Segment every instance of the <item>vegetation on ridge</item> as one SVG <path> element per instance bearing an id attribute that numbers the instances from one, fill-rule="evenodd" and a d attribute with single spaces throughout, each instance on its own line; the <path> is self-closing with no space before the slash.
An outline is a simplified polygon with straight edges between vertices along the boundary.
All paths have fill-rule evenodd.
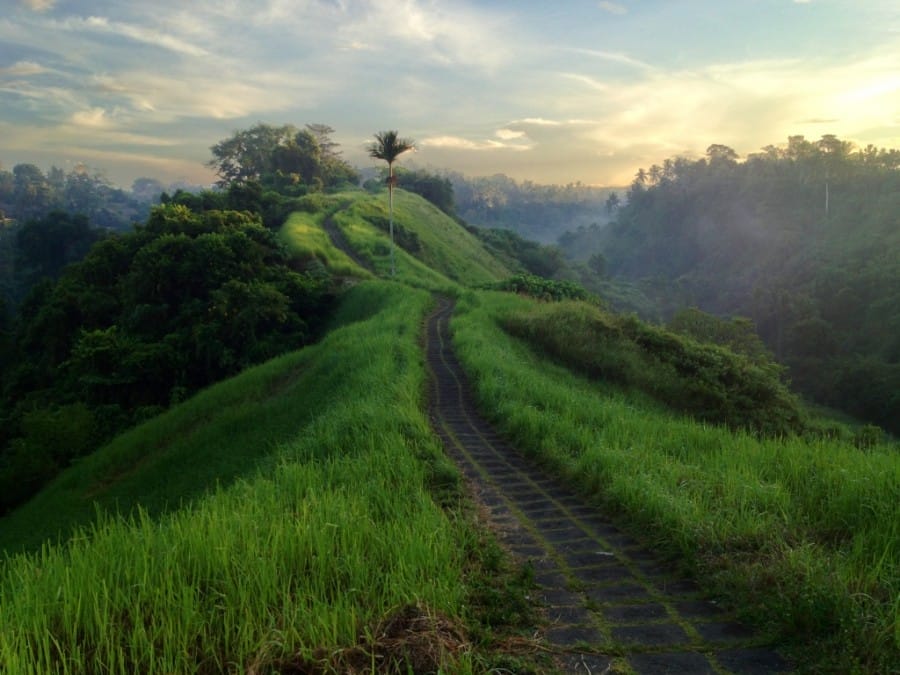
<path id="1" fill-rule="evenodd" d="M 180 436 L 184 416 L 194 416 L 197 428 L 171 449 L 166 474 L 195 472 L 196 450 L 210 463 L 208 495 L 160 519 L 141 510 L 124 519 L 106 515 L 63 546 L 44 545 L 39 553 L 5 559 L 0 569 L 0 670 L 22 674 L 95 672 L 200 673 L 285 671 L 330 672 L 332 667 L 356 663 L 361 672 L 403 672 L 404 664 L 417 663 L 423 671 L 484 672 L 490 667 L 478 621 L 479 561 L 491 549 L 459 511 L 442 511 L 439 501 L 455 509 L 458 474 L 442 455 L 421 404 L 425 373 L 418 348 L 419 329 L 430 295 L 398 284 L 362 283 L 347 294 L 336 317 L 335 329 L 319 344 L 247 372 L 146 424 L 130 436 Z M 255 441 L 230 435 L 235 425 L 247 424 L 232 411 L 249 406 L 260 391 L 272 388 L 296 406 L 297 419 L 277 445 L 256 445 L 261 463 L 245 463 L 237 484 L 215 489 L 214 474 Z M 104 466 L 125 461 L 140 475 L 153 476 L 154 457 L 147 466 L 139 456 L 123 457 L 129 443 L 125 439 L 98 452 L 92 464 L 93 477 L 102 479 Z M 408 629 L 425 620 L 418 638 L 386 653 L 375 630 L 406 617 Z M 204 450 L 205 437 L 218 437 L 218 457 Z M 494 611 L 494 630 L 505 630 L 501 613 Z M 130 505 L 140 510 L 142 499 L 135 492 Z M 459 639 L 435 641 L 449 631 Z"/>
<path id="2" fill-rule="evenodd" d="M 749 621 L 765 628 L 780 642 L 793 646 L 803 669 L 809 672 L 892 672 L 900 656 L 900 604 L 900 454 L 891 446 L 875 445 L 863 453 L 852 444 L 824 438 L 766 439 L 684 419 L 659 405 L 645 394 L 579 375 L 592 366 L 569 361 L 567 371 L 505 332 L 500 326 L 519 314 L 558 323 L 556 314 L 532 300 L 493 292 L 468 292 L 460 299 L 451 327 L 462 364 L 471 377 L 479 407 L 516 446 L 581 491 L 604 512 L 617 515 L 623 525 L 671 559 Z M 584 340 L 577 323 L 544 329 L 567 333 L 572 344 Z M 647 378 L 662 372 L 646 361 Z"/>
<path id="3" fill-rule="evenodd" d="M 702 422 L 726 425 L 734 429 L 746 429 L 764 435 L 785 435 L 804 431 L 804 423 L 798 402 L 779 378 L 782 369 L 771 360 L 755 361 L 715 345 L 703 345 L 690 338 L 679 336 L 631 317 L 617 316 L 585 303 L 567 302 L 534 308 L 529 311 L 505 316 L 501 324 L 509 332 L 528 341 L 562 363 L 586 375 L 643 391 L 675 410 L 679 410 Z"/>

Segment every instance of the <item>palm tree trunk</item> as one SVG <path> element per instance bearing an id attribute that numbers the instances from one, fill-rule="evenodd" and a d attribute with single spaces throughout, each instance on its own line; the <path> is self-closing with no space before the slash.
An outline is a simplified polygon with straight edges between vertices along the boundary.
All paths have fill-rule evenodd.
<path id="1" fill-rule="evenodd" d="M 389 189 L 389 222 L 390 244 L 391 277 L 395 276 L 394 238 L 393 215 L 393 178 L 392 167 L 389 163 L 389 179 L 388 183 Z"/>

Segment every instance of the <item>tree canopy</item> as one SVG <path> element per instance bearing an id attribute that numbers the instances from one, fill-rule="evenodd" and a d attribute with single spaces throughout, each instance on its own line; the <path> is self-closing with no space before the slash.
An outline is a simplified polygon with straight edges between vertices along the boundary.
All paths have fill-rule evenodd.
<path id="1" fill-rule="evenodd" d="M 57 282 L 47 279 L 37 284 L 22 304 L 18 319 L 1 346 L 6 352 L 0 416 L 3 420 L 0 452 L 0 511 L 25 498 L 71 459 L 94 448 L 101 439 L 247 366 L 312 341 L 330 303 L 328 274 L 309 274 L 297 268 L 274 233 L 263 226 L 257 216 L 247 212 L 209 210 L 198 214 L 179 204 L 156 206 L 147 222 L 130 233 L 107 237 L 94 244 L 82 261 L 66 266 Z M 48 427 L 68 428 L 81 442 L 57 447 L 46 440 Z"/>
<path id="2" fill-rule="evenodd" d="M 769 146 L 741 160 L 731 148 L 714 144 L 702 159 L 672 158 L 633 183 L 614 223 L 593 233 L 593 248 L 582 247 L 583 253 L 602 252 L 612 276 L 641 283 L 673 309 L 690 305 L 720 315 L 750 316 L 769 349 L 788 367 L 792 380 L 807 396 L 898 432 L 900 428 L 900 166 L 900 150 L 858 148 L 829 134 L 815 142 L 793 135 L 783 147 Z"/>
<path id="3" fill-rule="evenodd" d="M 223 188 L 235 183 L 256 181 L 267 187 L 286 188 L 292 187 L 304 191 L 327 188 L 359 180 L 355 170 L 341 158 L 338 146 L 330 137 L 335 131 L 325 124 L 307 124 L 302 130 L 290 124 L 276 126 L 260 123 L 250 128 L 237 131 L 230 137 L 210 147 L 213 156 L 207 165 L 219 175 L 218 185 Z"/>

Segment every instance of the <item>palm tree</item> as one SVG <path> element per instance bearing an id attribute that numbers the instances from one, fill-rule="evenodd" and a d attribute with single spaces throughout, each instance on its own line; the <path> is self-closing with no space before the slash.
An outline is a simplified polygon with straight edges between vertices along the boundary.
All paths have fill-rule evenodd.
<path id="1" fill-rule="evenodd" d="M 415 148 L 415 142 L 411 139 L 398 138 L 398 131 L 384 131 L 374 134 L 376 141 L 369 146 L 369 156 L 388 162 L 389 174 L 387 181 L 389 192 L 389 208 L 390 246 L 391 276 L 395 276 L 394 247 L 393 222 L 393 188 L 396 182 L 393 172 L 393 164 L 399 155 Z"/>

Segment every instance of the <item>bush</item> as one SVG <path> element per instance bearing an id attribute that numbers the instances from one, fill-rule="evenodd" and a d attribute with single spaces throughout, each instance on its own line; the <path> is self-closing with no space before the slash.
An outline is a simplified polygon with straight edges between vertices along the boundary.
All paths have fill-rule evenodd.
<path id="1" fill-rule="evenodd" d="M 801 433 L 805 426 L 798 402 L 779 379 L 780 367 L 773 363 L 758 363 L 718 346 L 701 344 L 693 340 L 644 323 L 633 317 L 615 316 L 582 302 L 568 302 L 508 316 L 503 321 L 503 327 L 512 334 L 526 339 L 569 367 L 588 375 L 642 390 L 670 407 L 688 414 L 700 421 L 747 429 L 766 436 Z"/>
<path id="2" fill-rule="evenodd" d="M 574 300 L 588 300 L 592 298 L 584 288 L 573 282 L 552 280 L 526 273 L 522 273 L 488 286 L 491 289 L 512 292 L 542 300 L 559 301 L 567 299 Z"/>

